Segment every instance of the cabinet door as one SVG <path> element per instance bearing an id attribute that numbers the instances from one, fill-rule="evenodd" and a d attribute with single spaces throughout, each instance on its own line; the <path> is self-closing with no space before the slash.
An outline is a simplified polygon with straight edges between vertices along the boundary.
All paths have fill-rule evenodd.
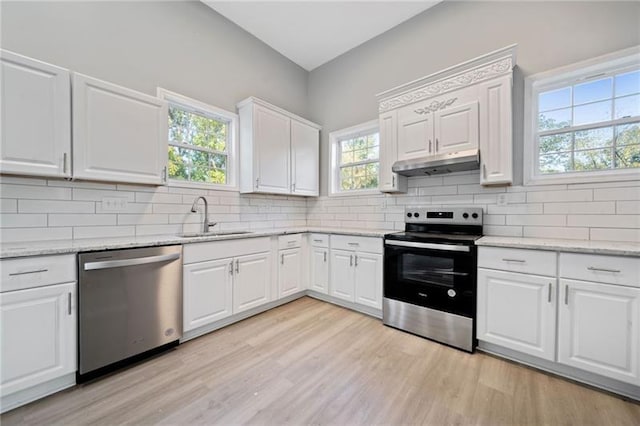
<path id="1" fill-rule="evenodd" d="M 430 156 L 433 152 L 434 127 L 433 124 L 433 113 L 423 110 L 417 110 L 415 106 L 411 105 L 398 110 L 398 139 L 397 160 L 405 160 Z"/>
<path id="2" fill-rule="evenodd" d="M 308 125 L 292 120 L 291 123 L 291 149 L 292 171 L 292 193 L 297 195 L 318 196 L 319 192 L 319 130 Z"/>
<path id="3" fill-rule="evenodd" d="M 375 308 L 382 309 L 382 255 L 367 253 L 359 253 L 356 253 L 354 262 L 355 268 L 355 302 Z"/>
<path id="4" fill-rule="evenodd" d="M 559 314 L 558 362 L 632 384 L 640 385 L 639 363 L 640 359 L 639 345 L 640 341 L 640 289 L 628 287 L 561 279 Z"/>
<path id="5" fill-rule="evenodd" d="M 168 115 L 166 102 L 154 97 L 79 74 L 74 74 L 73 99 L 73 145 L 74 177 L 84 179 L 162 185 L 166 179 L 166 172 L 168 137 L 167 127 Z"/>
<path id="6" fill-rule="evenodd" d="M 71 177 L 71 99 L 70 74 L 68 70 L 5 51 L 0 49 L 0 99 L 2 115 L 0 161 L 0 172 L 6 173 L 58 177 Z"/>
<path id="7" fill-rule="evenodd" d="M 556 320 L 555 309 L 556 303 L 555 278 L 483 269 L 478 269 L 477 334 L 478 339 L 541 358 L 553 361 L 555 352 L 555 332 Z"/>
<path id="8" fill-rule="evenodd" d="M 392 172 L 392 167 L 397 158 L 397 111 L 393 110 L 379 115 L 379 127 L 380 143 L 379 188 L 381 192 L 388 192 L 392 193 L 399 192 L 407 192 L 407 178 Z"/>
<path id="9" fill-rule="evenodd" d="M 235 259 L 233 290 L 233 313 L 239 313 L 266 303 L 270 300 L 271 257 L 269 253 L 260 253 L 256 254 L 244 256 Z"/>
<path id="10" fill-rule="evenodd" d="M 278 285 L 279 299 L 302 290 L 302 252 L 300 248 L 293 248 L 295 249 L 280 250 L 279 255 L 279 264 Z"/>
<path id="11" fill-rule="evenodd" d="M 512 76 L 506 76 L 479 85 L 480 109 L 480 134 L 481 184 L 508 184 L 512 182 Z"/>
<path id="12" fill-rule="evenodd" d="M 183 301 L 184 305 L 183 316 L 183 325 L 184 331 L 192 330 L 232 315 L 232 289 L 233 259 L 228 258 L 188 265 L 183 267 Z"/>
<path id="13" fill-rule="evenodd" d="M 355 283 L 354 252 L 341 250 L 331 250 L 331 267 L 330 294 L 335 297 L 346 300 L 351 302 L 355 302 Z"/>
<path id="14" fill-rule="evenodd" d="M 438 111 L 434 113 L 435 135 L 435 154 L 444 154 L 478 148 L 479 132 L 478 102 L 474 102 Z"/>
<path id="15" fill-rule="evenodd" d="M 329 273 L 328 252 L 328 248 L 315 247 L 311 247 L 311 282 L 310 289 L 321 293 L 328 294 Z"/>
<path id="16" fill-rule="evenodd" d="M 0 294 L 0 356 L 0 393 L 8 395 L 68 374 L 76 371 L 76 283 L 63 284 L 10 292 Z"/>
<path id="17" fill-rule="evenodd" d="M 271 193 L 290 193 L 290 119 L 283 115 L 260 106 L 254 104 L 254 136 L 256 191 Z"/>

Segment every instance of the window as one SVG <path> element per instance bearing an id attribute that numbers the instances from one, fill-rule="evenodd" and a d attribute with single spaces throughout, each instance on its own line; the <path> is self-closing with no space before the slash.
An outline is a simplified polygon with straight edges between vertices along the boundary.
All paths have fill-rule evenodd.
<path id="1" fill-rule="evenodd" d="M 630 56 L 627 50 L 625 55 L 617 54 L 574 65 L 565 69 L 531 77 L 527 82 L 528 126 L 525 135 L 525 176 L 529 183 L 539 183 L 580 182 L 606 179 L 610 180 L 637 179 L 640 175 L 640 59 L 637 53 Z"/>
<path id="2" fill-rule="evenodd" d="M 237 130 L 237 115 L 163 89 L 158 88 L 158 96 L 168 101 L 168 178 L 171 184 L 179 186 L 206 187 L 222 189 L 236 189 L 236 165 L 235 150 Z"/>
<path id="3" fill-rule="evenodd" d="M 332 150 L 331 195 L 348 195 L 378 191 L 379 169 L 379 158 L 380 142 L 377 119 L 363 124 L 331 133 L 330 138 Z"/>

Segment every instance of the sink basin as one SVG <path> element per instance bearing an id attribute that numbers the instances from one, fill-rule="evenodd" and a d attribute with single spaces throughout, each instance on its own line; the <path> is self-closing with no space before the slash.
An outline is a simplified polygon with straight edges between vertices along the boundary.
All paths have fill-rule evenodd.
<path id="1" fill-rule="evenodd" d="M 250 231 L 215 231 L 211 232 L 201 232 L 185 233 L 178 235 L 183 238 L 207 237 L 225 236 L 238 235 L 248 234 L 253 233 Z"/>

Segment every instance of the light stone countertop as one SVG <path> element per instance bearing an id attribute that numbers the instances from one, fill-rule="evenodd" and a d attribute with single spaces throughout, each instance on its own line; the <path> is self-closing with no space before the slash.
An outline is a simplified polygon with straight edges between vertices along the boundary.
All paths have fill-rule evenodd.
<path id="1" fill-rule="evenodd" d="M 158 246 L 238 239 L 311 232 L 329 234 L 353 235 L 371 237 L 382 237 L 386 234 L 395 231 L 387 230 L 347 228 L 311 227 L 298 227 L 296 228 L 283 228 L 258 230 L 243 234 L 201 236 L 197 237 L 182 237 L 178 235 L 157 235 L 130 237 L 80 239 L 74 240 L 59 240 L 10 243 L 2 244 L 0 248 L 0 259 L 9 258 L 45 255 L 68 254 L 91 251 Z"/>
<path id="2" fill-rule="evenodd" d="M 475 242 L 477 246 L 487 246 L 557 251 L 609 255 L 640 257 L 640 243 L 630 242 L 602 241 L 540 238 L 514 237 L 485 236 Z"/>

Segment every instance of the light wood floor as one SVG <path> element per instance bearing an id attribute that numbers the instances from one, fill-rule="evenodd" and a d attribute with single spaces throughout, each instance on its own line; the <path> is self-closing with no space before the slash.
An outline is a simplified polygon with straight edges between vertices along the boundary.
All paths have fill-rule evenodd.
<path id="1" fill-rule="evenodd" d="M 306 297 L 182 345 L 168 353 L 98 381 L 74 388 L 9 412 L 0 418 L 2 425 L 33 424 L 43 425 L 184 424 L 384 424 L 587 425 L 640 425 L 640 405 L 480 353 L 471 355 L 383 326 L 379 320 Z"/>

